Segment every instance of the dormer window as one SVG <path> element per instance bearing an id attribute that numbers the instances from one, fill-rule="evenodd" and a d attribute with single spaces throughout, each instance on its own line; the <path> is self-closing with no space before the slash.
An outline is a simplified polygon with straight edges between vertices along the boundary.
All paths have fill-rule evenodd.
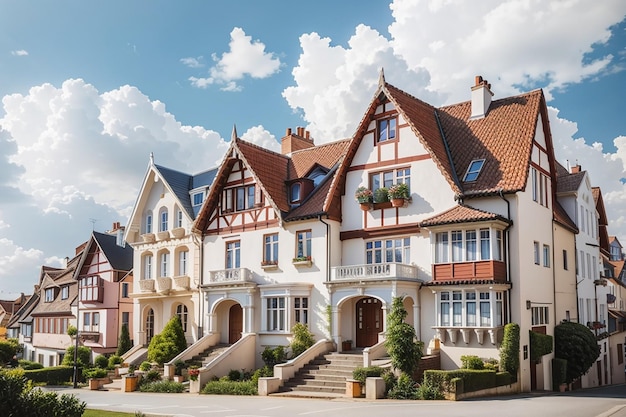
<path id="1" fill-rule="evenodd" d="M 196 207 L 202 205 L 204 198 L 204 194 L 203 192 L 199 192 L 192 195 L 193 206 Z"/>
<path id="2" fill-rule="evenodd" d="M 315 187 L 324 179 L 328 172 L 329 171 L 325 169 L 319 166 L 318 165 L 307 177 L 307 178 L 313 181 L 313 186 Z"/>
<path id="3" fill-rule="evenodd" d="M 55 296 L 54 292 L 54 288 L 49 288 L 45 289 L 45 302 L 48 303 L 54 301 Z"/>
<path id="4" fill-rule="evenodd" d="M 485 161 L 484 159 L 476 159 L 471 162 L 464 177 L 464 182 L 471 182 L 476 181 L 480 173 Z"/>
<path id="5" fill-rule="evenodd" d="M 300 201 L 301 199 L 301 184 L 299 183 L 295 183 L 291 185 L 291 189 L 290 198 L 291 203 L 296 203 Z"/>
<path id="6" fill-rule="evenodd" d="M 383 142 L 395 139 L 396 137 L 396 123 L 397 121 L 395 117 L 394 118 L 384 119 L 378 121 L 377 138 L 377 142 Z"/>

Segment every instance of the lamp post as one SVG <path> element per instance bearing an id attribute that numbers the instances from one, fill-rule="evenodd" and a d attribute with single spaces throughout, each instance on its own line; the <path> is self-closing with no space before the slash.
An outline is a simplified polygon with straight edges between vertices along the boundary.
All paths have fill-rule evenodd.
<path id="1" fill-rule="evenodd" d="M 77 296 L 76 298 L 77 302 L 76 307 L 77 305 L 76 322 L 76 328 L 74 356 L 73 361 L 74 359 L 73 380 L 73 387 L 76 389 L 78 386 L 78 366 L 77 361 L 78 357 L 79 337 L 79 329 L 80 307 L 80 277 L 77 281 L 78 285 Z"/>

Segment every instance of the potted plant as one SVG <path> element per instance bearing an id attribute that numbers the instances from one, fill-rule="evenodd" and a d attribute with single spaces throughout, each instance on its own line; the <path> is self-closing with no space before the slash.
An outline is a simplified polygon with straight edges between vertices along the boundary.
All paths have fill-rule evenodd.
<path id="1" fill-rule="evenodd" d="M 374 202 L 377 203 L 382 203 L 387 202 L 389 201 L 389 197 L 388 190 L 386 187 L 381 187 L 377 189 L 376 189 L 374 193 Z"/>
<path id="2" fill-rule="evenodd" d="M 193 366 L 189 368 L 188 373 L 189 377 L 191 381 L 197 381 L 200 371 L 197 367 Z"/>
<path id="3" fill-rule="evenodd" d="M 357 188 L 355 194 L 355 198 L 361 206 L 362 210 L 370 210 L 373 199 L 373 194 L 371 190 L 363 186 Z"/>
<path id="4" fill-rule="evenodd" d="M 401 207 L 405 205 L 410 196 L 409 188 L 407 184 L 403 183 L 399 183 L 393 185 L 389 188 L 388 193 L 390 199 L 393 207 Z"/>
<path id="5" fill-rule="evenodd" d="M 312 263 L 311 256 L 298 256 L 294 258 L 293 257 L 292 264 L 296 266 L 302 266 L 302 265 L 306 266 L 310 266 Z"/>

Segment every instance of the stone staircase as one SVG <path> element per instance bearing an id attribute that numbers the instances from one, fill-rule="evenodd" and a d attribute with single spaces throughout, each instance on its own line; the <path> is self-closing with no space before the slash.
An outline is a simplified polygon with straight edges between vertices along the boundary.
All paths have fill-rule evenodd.
<path id="1" fill-rule="evenodd" d="M 291 392 L 296 392 L 304 394 L 308 392 L 319 396 L 320 394 L 345 395 L 346 391 L 346 379 L 352 379 L 354 370 L 358 367 L 363 367 L 363 357 L 361 353 L 356 354 L 340 353 L 329 353 L 318 357 L 306 365 L 281 387 L 280 393 Z"/>
<path id="2" fill-rule="evenodd" d="M 205 366 L 227 349 L 232 345 L 226 344 L 217 344 L 206 349 L 202 352 L 197 355 L 193 356 L 190 360 L 186 361 L 189 364 L 194 364 L 201 367 Z"/>

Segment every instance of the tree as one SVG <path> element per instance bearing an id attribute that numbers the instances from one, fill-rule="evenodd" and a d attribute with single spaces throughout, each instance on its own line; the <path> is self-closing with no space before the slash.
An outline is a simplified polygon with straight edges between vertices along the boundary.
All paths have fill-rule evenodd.
<path id="1" fill-rule="evenodd" d="M 119 356 L 121 356 L 130 350 L 132 346 L 131 343 L 129 332 L 127 324 L 123 323 L 118 341 L 118 346 L 116 354 Z"/>
<path id="2" fill-rule="evenodd" d="M 0 365 L 2 365 L 11 362 L 16 354 L 18 349 L 16 344 L 12 341 L 16 339 L 11 339 L 7 340 L 0 340 Z"/>
<path id="3" fill-rule="evenodd" d="M 401 297 L 394 297 L 391 310 L 387 318 L 387 325 L 385 345 L 391 359 L 392 366 L 397 369 L 411 376 L 417 368 L 422 355 L 422 342 L 416 340 L 416 333 L 414 328 L 404 321 L 408 313 L 404 307 L 403 300 Z"/>
<path id="4" fill-rule="evenodd" d="M 519 367 L 520 328 L 518 324 L 514 323 L 507 323 L 504 328 L 504 334 L 502 343 L 500 349 L 500 364 L 501 370 L 505 371 L 515 378 L 517 378 L 517 374 Z"/>
<path id="5" fill-rule="evenodd" d="M 84 346 L 79 346 L 77 353 L 77 362 L 79 367 L 89 367 L 91 364 L 91 348 Z M 72 345 L 67 348 L 66 353 L 63 358 L 62 365 L 70 366 L 74 366 L 74 353 L 75 347 Z"/>
<path id="6" fill-rule="evenodd" d="M 555 327 L 555 357 L 567 360 L 566 378 L 566 382 L 570 383 L 579 378 L 589 369 L 600 355 L 600 348 L 597 343 L 595 336 L 590 329 L 581 324 L 573 322 L 563 322 Z"/>
<path id="7" fill-rule="evenodd" d="M 149 361 L 156 362 L 160 364 L 168 362 L 187 348 L 187 344 L 181 322 L 178 315 L 172 317 L 166 325 L 161 333 L 154 336 L 150 342 L 148 349 L 148 353 L 147 357 Z"/>
<path id="8" fill-rule="evenodd" d="M 290 345 L 293 357 L 297 357 L 298 356 L 309 348 L 315 343 L 313 335 L 305 324 L 301 323 L 296 323 L 292 329 L 293 339 Z"/>

